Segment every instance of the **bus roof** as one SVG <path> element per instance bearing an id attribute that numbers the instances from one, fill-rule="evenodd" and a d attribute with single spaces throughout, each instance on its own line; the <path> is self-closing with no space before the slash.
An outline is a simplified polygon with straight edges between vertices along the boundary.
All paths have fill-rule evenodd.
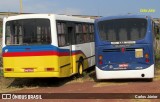
<path id="1" fill-rule="evenodd" d="M 130 18 L 152 18 L 150 16 L 142 15 L 131 15 L 127 14 L 129 15 L 120 15 L 114 16 L 102 17 L 95 20 L 97 21 L 101 21 L 106 20 L 117 19 Z"/>
<path id="2" fill-rule="evenodd" d="M 57 20 L 61 20 L 74 21 L 87 22 L 92 22 L 93 24 L 94 20 L 95 19 L 86 18 L 78 17 L 65 15 L 54 15 Z"/>
<path id="3" fill-rule="evenodd" d="M 47 18 L 54 17 L 56 21 L 57 20 L 63 20 L 70 21 L 85 22 L 89 22 L 93 23 L 94 21 L 94 19 L 86 18 L 72 16 L 68 15 L 64 15 L 50 14 L 21 14 L 23 15 L 19 15 L 6 17 L 3 19 L 11 20 L 24 19 L 39 18 Z"/>

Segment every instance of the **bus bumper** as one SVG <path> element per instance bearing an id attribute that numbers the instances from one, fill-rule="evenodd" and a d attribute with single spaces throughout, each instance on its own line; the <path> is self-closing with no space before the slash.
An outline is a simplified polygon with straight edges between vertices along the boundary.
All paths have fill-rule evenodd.
<path id="1" fill-rule="evenodd" d="M 126 70 L 112 71 L 108 71 L 100 70 L 96 65 L 96 75 L 97 79 L 132 79 L 136 78 L 140 79 L 144 78 L 145 79 L 149 79 L 154 78 L 154 65 L 151 65 L 151 66 L 145 69 L 139 70 Z"/>
<path id="2" fill-rule="evenodd" d="M 35 72 L 37 73 L 33 72 L 35 73 L 4 73 L 4 77 L 8 78 L 6 77 L 10 78 L 8 77 L 13 78 L 35 78 L 48 77 L 60 77 L 59 72 Z"/>

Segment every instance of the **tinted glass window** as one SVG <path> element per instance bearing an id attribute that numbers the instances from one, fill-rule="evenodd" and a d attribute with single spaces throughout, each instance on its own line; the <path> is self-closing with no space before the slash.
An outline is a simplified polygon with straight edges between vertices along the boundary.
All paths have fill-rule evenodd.
<path id="1" fill-rule="evenodd" d="M 133 41 L 141 39 L 143 39 L 145 36 L 147 28 L 147 20 L 143 19 L 140 19 L 131 18 L 127 19 L 120 19 L 110 20 L 102 21 L 98 23 L 99 32 L 101 40 L 105 41 L 107 41 L 105 40 L 114 42 L 117 41 Z"/>
<path id="2" fill-rule="evenodd" d="M 8 45 L 24 45 L 28 44 L 26 45 L 39 44 L 50 44 L 51 42 L 51 36 L 50 21 L 47 19 L 21 19 L 23 20 L 18 20 L 8 21 L 6 24 L 6 35 L 5 33 L 6 43 Z"/>
<path id="3" fill-rule="evenodd" d="M 60 47 L 62 46 L 66 46 L 68 42 L 67 36 L 68 38 L 67 34 L 68 35 L 66 30 L 67 30 L 66 22 L 57 22 L 57 27 L 58 39 L 58 43 Z"/>

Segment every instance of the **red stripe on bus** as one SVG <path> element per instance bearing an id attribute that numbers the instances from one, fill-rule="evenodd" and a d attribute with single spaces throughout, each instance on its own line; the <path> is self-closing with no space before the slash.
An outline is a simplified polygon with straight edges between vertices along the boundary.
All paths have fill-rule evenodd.
<path id="1" fill-rule="evenodd" d="M 83 54 L 81 51 L 76 51 L 78 52 L 72 52 L 72 55 Z"/>

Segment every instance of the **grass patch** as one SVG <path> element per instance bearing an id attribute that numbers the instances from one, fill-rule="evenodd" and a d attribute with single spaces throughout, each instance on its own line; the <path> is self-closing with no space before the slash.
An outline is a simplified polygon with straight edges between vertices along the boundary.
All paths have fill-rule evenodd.
<path id="1" fill-rule="evenodd" d="M 159 61 L 155 63 L 155 66 L 156 70 L 160 70 L 160 62 Z"/>
<path id="2" fill-rule="evenodd" d="M 8 78 L 0 77 L 0 93 L 4 92 L 8 92 L 9 91 L 14 89 L 12 88 L 8 88 L 8 86 L 15 80 L 12 78 Z"/>
<path id="3" fill-rule="evenodd" d="M 3 76 L 3 71 L 0 67 L 0 77 Z"/>
<path id="4" fill-rule="evenodd" d="M 2 56 L 1 50 L 1 46 L 0 48 L 0 76 L 4 75 L 3 74 L 2 65 L 2 57 L 1 54 Z"/>
<path id="5" fill-rule="evenodd" d="M 94 71 L 86 72 L 87 71 L 83 72 L 83 76 L 82 77 L 76 76 L 72 76 L 71 78 L 73 79 L 71 80 L 66 84 L 77 83 L 83 83 L 87 81 L 93 81 L 93 78 L 91 76 L 92 73 L 93 75 Z"/>
<path id="6" fill-rule="evenodd" d="M 154 81 L 160 80 L 160 54 L 156 54 L 155 57 L 156 62 L 155 60 L 155 65 L 156 71 L 154 80 L 156 80 Z"/>

